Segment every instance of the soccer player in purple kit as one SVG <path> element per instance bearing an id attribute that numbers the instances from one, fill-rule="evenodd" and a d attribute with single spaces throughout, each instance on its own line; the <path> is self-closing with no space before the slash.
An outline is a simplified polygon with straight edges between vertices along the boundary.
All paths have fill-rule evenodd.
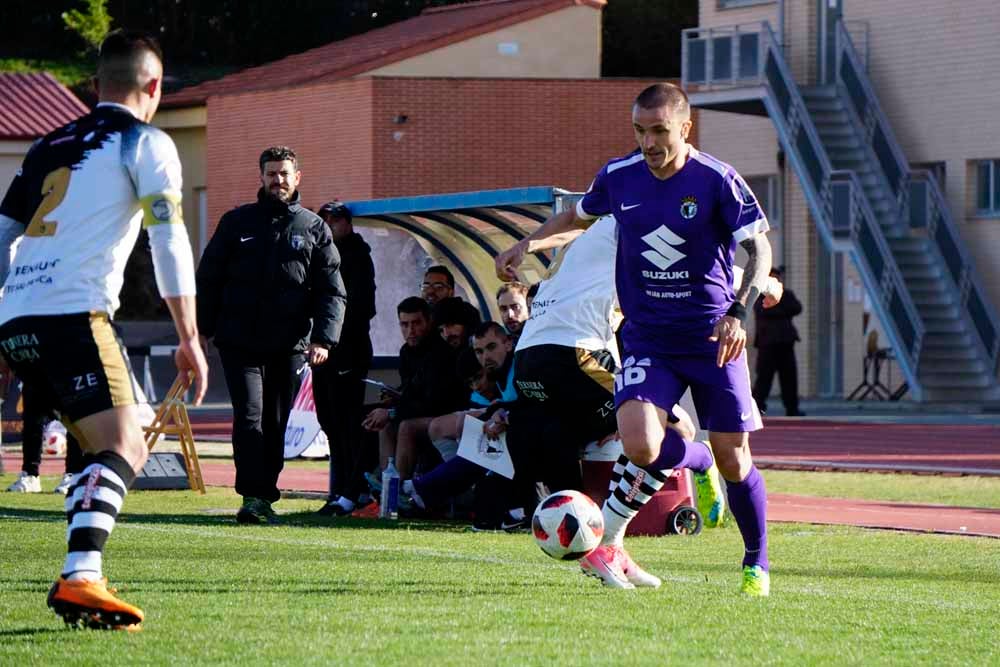
<path id="1" fill-rule="evenodd" d="M 664 470 L 686 467 L 703 474 L 716 464 L 727 484 L 729 506 L 744 539 L 742 593 L 766 597 L 770 588 L 767 552 L 765 484 L 751 459 L 748 433 L 762 427 L 754 407 L 746 357 L 745 316 L 764 288 L 771 266 L 771 248 L 767 239 L 768 223 L 750 188 L 732 167 L 696 150 L 687 141 L 692 125 L 688 98 L 681 88 L 664 82 L 642 90 L 632 108 L 633 128 L 639 151 L 605 164 L 577 206 L 552 216 L 539 229 L 497 257 L 498 272 L 510 280 L 531 242 L 588 225 L 601 215 L 614 214 L 618 222 L 616 285 L 625 321 L 622 336 L 626 360 L 616 382 L 615 401 L 619 430 L 629 462 L 619 486 L 604 504 L 605 536 L 601 546 L 581 563 L 585 572 L 601 577 L 606 585 L 630 589 L 625 572 L 639 568 L 622 547 L 626 524 L 665 482 Z M 689 386 L 703 428 L 708 430 L 713 452 L 698 442 L 686 441 L 667 426 L 670 410 Z M 740 285 L 734 286 L 733 265 L 736 242 L 749 256 Z"/>

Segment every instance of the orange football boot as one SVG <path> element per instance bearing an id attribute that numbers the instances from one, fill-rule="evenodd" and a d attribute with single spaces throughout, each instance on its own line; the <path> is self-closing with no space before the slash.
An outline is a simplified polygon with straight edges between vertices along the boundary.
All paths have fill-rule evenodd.
<path id="1" fill-rule="evenodd" d="M 116 589 L 107 587 L 107 579 L 95 580 L 70 580 L 60 577 L 51 588 L 47 600 L 48 606 L 68 624 L 75 627 L 81 624 L 94 629 L 105 629 L 134 631 L 140 630 L 144 615 L 142 610 L 115 597 Z"/>

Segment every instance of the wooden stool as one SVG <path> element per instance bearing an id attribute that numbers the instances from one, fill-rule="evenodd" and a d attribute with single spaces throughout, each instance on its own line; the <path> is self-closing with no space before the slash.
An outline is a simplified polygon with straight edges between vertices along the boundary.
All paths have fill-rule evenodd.
<path id="1" fill-rule="evenodd" d="M 202 495 L 206 493 L 187 410 L 183 398 L 193 379 L 193 373 L 189 370 L 186 375 L 179 375 L 165 396 L 157 411 L 151 424 L 143 429 L 146 434 L 146 447 L 151 450 L 160 436 L 172 435 L 178 437 L 182 454 L 187 468 L 190 488 L 199 491 Z"/>

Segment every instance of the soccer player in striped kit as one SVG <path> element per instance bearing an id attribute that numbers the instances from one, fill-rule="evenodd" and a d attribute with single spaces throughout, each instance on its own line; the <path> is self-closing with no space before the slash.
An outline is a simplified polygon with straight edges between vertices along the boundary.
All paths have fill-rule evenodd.
<path id="1" fill-rule="evenodd" d="M 5 279 L 0 307 L 0 372 L 6 364 L 60 413 L 86 452 L 85 466 L 70 487 L 66 500 L 68 553 L 60 576 L 49 592 L 48 605 L 69 623 L 116 629 L 138 629 L 145 614 L 137 607 L 118 599 L 102 574 L 102 554 L 128 489 L 148 458 L 137 406 L 143 401 L 125 351 L 110 322 L 118 306 L 126 262 L 142 227 L 148 230 L 158 289 L 168 305 L 180 342 L 174 359 L 181 374 L 195 373 L 195 404 L 204 398 L 208 372 L 196 325 L 194 260 L 181 213 L 181 167 L 175 146 L 165 133 L 149 124 L 159 104 L 163 75 L 162 54 L 154 39 L 115 31 L 101 45 L 97 75 L 100 103 L 90 113 L 48 134 L 31 148 L 0 206 L 0 257 L 9 257 L 9 247 L 21 236 L 11 267 L 0 266 L 0 273 Z"/>

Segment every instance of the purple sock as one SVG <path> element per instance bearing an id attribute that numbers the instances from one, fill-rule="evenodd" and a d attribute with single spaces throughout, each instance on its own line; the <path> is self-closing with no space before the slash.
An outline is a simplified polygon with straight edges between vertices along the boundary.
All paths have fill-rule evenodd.
<path id="1" fill-rule="evenodd" d="M 466 490 L 478 481 L 487 472 L 484 468 L 459 456 L 455 456 L 448 461 L 439 465 L 425 475 L 413 480 L 414 487 L 428 507 L 434 507 L 444 504 L 449 498 Z"/>
<path id="2" fill-rule="evenodd" d="M 742 535 L 745 546 L 744 566 L 760 566 L 769 571 L 767 549 L 766 506 L 767 502 L 765 482 L 756 467 L 752 466 L 748 475 L 742 482 L 727 481 L 727 494 L 730 508 Z"/>
<path id="3" fill-rule="evenodd" d="M 712 465 L 713 459 L 708 446 L 701 442 L 693 442 L 685 440 L 673 430 L 668 429 L 660 447 L 660 451 L 656 459 L 648 465 L 643 467 L 650 470 L 661 471 L 673 469 L 688 468 L 696 472 L 704 472 Z"/>

